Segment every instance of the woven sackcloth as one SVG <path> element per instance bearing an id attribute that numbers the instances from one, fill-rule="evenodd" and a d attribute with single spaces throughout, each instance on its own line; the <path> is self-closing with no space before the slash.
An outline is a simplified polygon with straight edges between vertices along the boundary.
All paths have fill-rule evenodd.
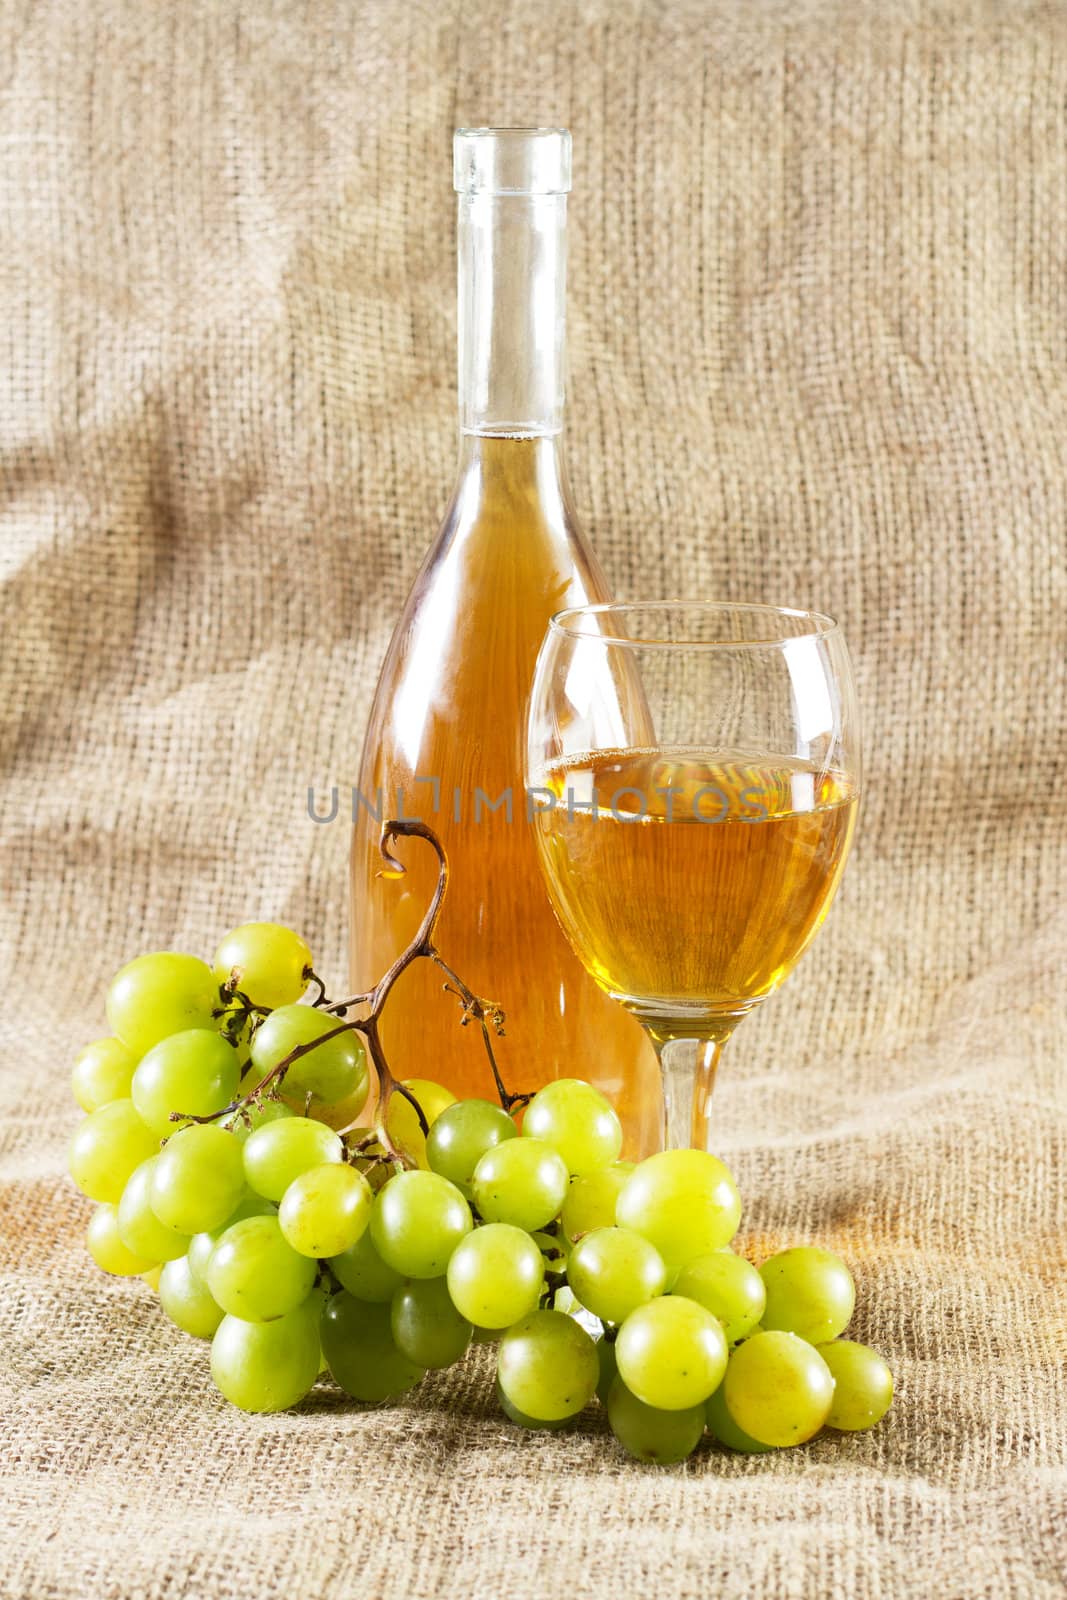
<path id="1" fill-rule="evenodd" d="M 166 1600 L 710 1597 L 1050 1600 L 1067 1593 L 1067 1301 L 1065 1180 L 1067 393 L 1067 5 L 1024 0 L 122 0 L 5 0 L 0 11 L 0 512 L 2 516 L 0 902 L 3 991 L 0 1300 L 0 1597 Z M 833 610 L 851 639 L 864 715 L 867 796 L 857 845 L 835 913 L 793 979 L 732 1041 L 716 1107 L 719 1149 L 739 1175 L 753 1251 L 818 1240 L 844 1252 L 859 1280 L 856 1332 L 888 1353 L 899 1382 L 895 1409 L 877 1431 L 758 1459 L 705 1450 L 663 1473 L 623 1458 L 598 1418 L 564 1436 L 517 1434 L 496 1413 L 487 1352 L 382 1410 L 363 1412 L 323 1383 L 296 1413 L 250 1418 L 225 1405 L 208 1381 L 206 1347 L 177 1334 L 145 1285 L 104 1278 L 83 1249 L 88 1206 L 64 1175 L 73 1052 L 104 1031 L 103 986 L 121 961 L 146 948 L 212 949 L 222 930 L 255 915 L 308 930 L 322 971 L 343 983 L 347 831 L 308 820 L 306 788 L 353 783 L 374 679 L 393 621 L 444 506 L 455 462 L 452 126 L 477 122 L 569 124 L 576 150 L 569 313 L 569 446 L 577 505 L 618 594 L 771 600 Z"/>

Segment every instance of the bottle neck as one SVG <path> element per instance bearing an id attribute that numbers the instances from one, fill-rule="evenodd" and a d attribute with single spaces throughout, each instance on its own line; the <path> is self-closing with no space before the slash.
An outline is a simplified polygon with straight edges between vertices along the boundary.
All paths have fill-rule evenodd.
<path id="1" fill-rule="evenodd" d="M 494 194 L 460 194 L 458 228 L 458 373 L 461 434 L 554 439 L 561 431 L 563 418 L 566 254 L 566 194 Z"/>
<path id="2" fill-rule="evenodd" d="M 498 521 L 502 533 L 528 532 L 541 525 L 557 528 L 573 525 L 573 514 L 560 435 L 474 432 L 467 429 L 461 432 L 457 478 L 450 513 L 461 526 L 481 521 L 489 514 Z"/>

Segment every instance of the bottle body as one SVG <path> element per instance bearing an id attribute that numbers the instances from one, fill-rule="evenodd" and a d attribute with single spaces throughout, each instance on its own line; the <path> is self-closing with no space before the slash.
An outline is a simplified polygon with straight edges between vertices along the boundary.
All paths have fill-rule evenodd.
<path id="1" fill-rule="evenodd" d="M 379 878 L 377 809 L 422 816 L 439 834 L 450 861 L 450 882 L 437 936 L 443 957 L 481 997 L 500 1002 L 506 1014 L 505 1035 L 497 1043 L 497 1057 L 508 1088 L 526 1093 L 559 1076 L 587 1077 L 610 1095 L 625 1123 L 627 1153 L 638 1157 L 658 1147 L 662 1125 L 658 1065 L 640 1026 L 598 988 L 578 961 L 555 920 L 543 882 L 523 784 L 526 707 L 537 654 L 550 615 L 566 606 L 608 598 L 602 574 L 578 533 L 568 502 L 555 438 L 465 435 L 459 483 L 445 521 L 410 594 L 383 667 L 365 742 L 351 857 L 353 990 L 363 990 L 377 979 L 413 936 L 434 889 L 437 863 L 420 840 L 403 844 L 404 878 Z M 440 1080 L 458 1095 L 494 1096 L 493 1083 L 478 1030 L 460 1026 L 460 1007 L 430 963 L 414 963 L 401 978 L 382 1020 L 382 1038 L 394 1073 Z"/>

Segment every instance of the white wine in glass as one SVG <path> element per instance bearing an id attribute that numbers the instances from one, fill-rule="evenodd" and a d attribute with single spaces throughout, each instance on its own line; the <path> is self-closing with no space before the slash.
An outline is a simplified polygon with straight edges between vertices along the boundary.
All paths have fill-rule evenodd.
<path id="1" fill-rule="evenodd" d="M 601 987 L 644 1025 L 661 1057 L 669 1144 L 707 1146 L 709 1101 L 722 1047 L 741 1019 L 785 979 L 822 923 L 840 880 L 855 826 L 860 778 L 855 710 L 847 654 L 837 625 L 821 615 L 772 608 L 664 603 L 641 606 L 605 605 L 573 609 L 553 619 L 539 659 L 529 720 L 528 775 L 533 820 L 550 899 L 575 952 Z"/>

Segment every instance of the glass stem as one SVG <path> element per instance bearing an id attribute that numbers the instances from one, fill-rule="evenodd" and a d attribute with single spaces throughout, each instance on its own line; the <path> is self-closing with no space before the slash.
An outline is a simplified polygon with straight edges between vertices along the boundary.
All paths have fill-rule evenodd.
<path id="1" fill-rule="evenodd" d="M 719 1038 L 681 1037 L 662 1039 L 651 1034 L 661 1066 L 664 1104 L 664 1148 L 689 1148 L 708 1149 L 710 1104 L 720 1060 L 728 1033 Z"/>

